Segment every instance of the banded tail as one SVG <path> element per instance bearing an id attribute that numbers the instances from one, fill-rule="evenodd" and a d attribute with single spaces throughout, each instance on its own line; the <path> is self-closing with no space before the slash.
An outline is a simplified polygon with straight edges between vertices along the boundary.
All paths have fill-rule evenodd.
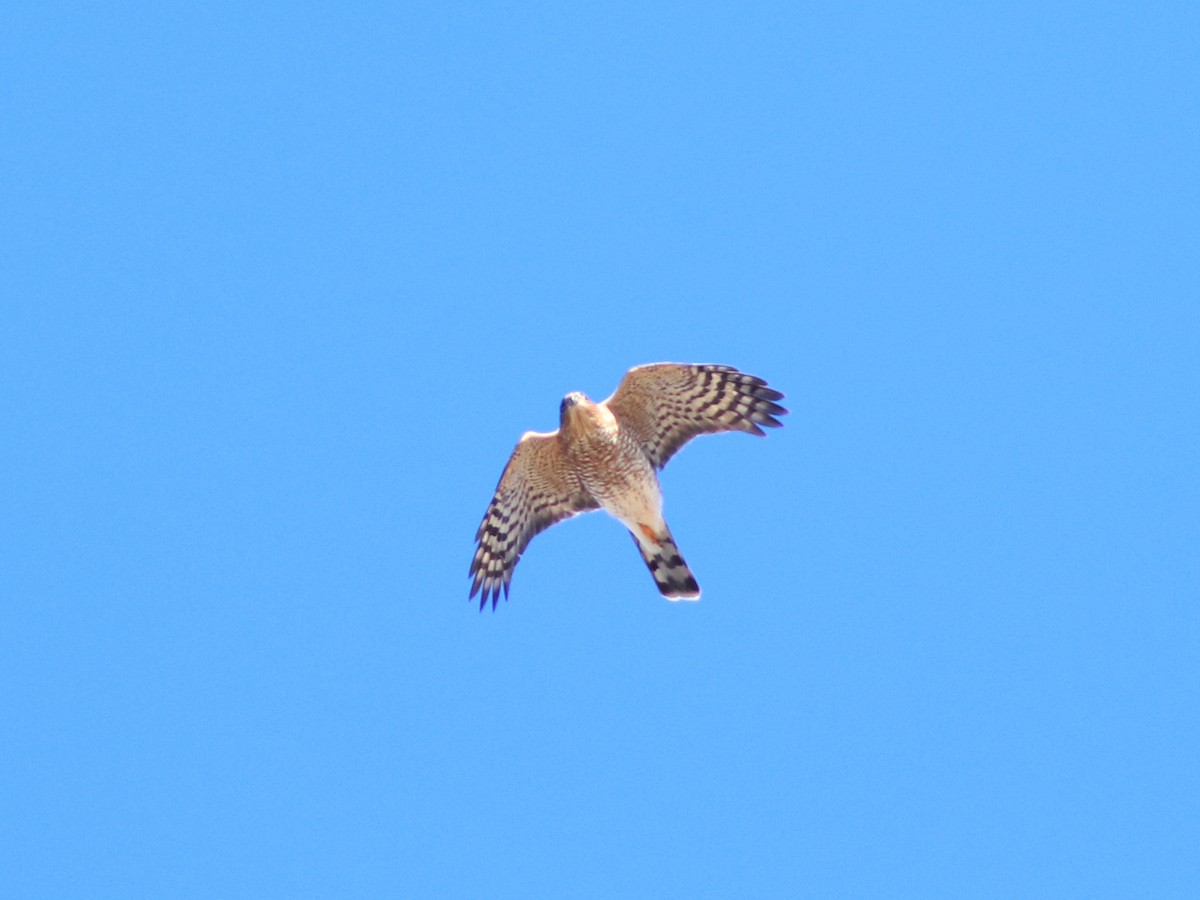
<path id="1" fill-rule="evenodd" d="M 656 585 L 663 596 L 672 601 L 683 600 L 697 600 L 700 595 L 700 589 L 694 577 L 683 558 L 672 536 L 668 530 L 663 537 L 652 539 L 634 534 L 634 540 L 655 581 Z"/>

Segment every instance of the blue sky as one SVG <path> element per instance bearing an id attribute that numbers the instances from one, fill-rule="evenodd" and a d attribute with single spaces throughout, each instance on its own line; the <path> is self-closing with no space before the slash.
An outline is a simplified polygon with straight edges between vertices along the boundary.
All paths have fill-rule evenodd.
<path id="1" fill-rule="evenodd" d="M 1200 18 L 1193 4 L 659 4 L 59 5 L 9 5 L 2 18 L 0 314 L 0 524 L 1 870 L 14 897 L 566 896 L 1188 896 L 1200 878 L 1200 612 L 1200 214 Z M 694 441 L 663 471 L 667 518 L 705 593 L 698 605 L 663 602 L 620 525 L 585 515 L 536 538 L 517 569 L 510 601 L 481 615 L 467 599 L 472 537 L 509 452 L 522 431 L 553 429 L 563 393 L 606 397 L 629 366 L 663 359 L 737 365 L 785 392 L 791 415 L 764 440 L 733 434 Z"/>

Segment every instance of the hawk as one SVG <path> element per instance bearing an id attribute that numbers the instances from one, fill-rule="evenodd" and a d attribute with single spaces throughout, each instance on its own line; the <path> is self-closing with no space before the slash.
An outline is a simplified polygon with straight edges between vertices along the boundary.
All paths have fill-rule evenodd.
<path id="1" fill-rule="evenodd" d="M 611 397 L 597 404 L 578 391 L 565 395 L 560 406 L 560 428 L 550 433 L 525 432 L 508 461 L 476 535 L 477 546 L 468 573 L 473 579 L 469 598 L 479 594 L 481 612 L 490 597 L 494 610 L 502 590 L 507 600 L 513 570 L 531 539 L 549 526 L 583 512 L 602 509 L 627 526 L 661 593 L 670 600 L 697 599 L 701 593 L 663 518 L 661 489 L 656 474 L 687 441 L 700 434 L 737 430 L 763 436 L 762 426 L 779 427 L 782 423 L 774 417 L 788 412 L 776 403 L 784 395 L 766 386 L 766 381 L 725 365 L 658 363 L 630 368 Z"/>

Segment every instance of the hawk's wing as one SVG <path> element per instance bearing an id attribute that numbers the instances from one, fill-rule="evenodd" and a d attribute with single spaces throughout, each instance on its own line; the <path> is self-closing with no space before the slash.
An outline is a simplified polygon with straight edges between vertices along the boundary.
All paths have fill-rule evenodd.
<path id="1" fill-rule="evenodd" d="M 773 417 L 787 412 L 774 401 L 782 399 L 782 394 L 766 386 L 766 381 L 728 366 L 657 363 L 632 368 L 628 371 L 614 393 L 605 403 L 622 425 L 637 437 L 655 467 L 660 469 L 681 446 L 698 434 L 736 430 L 761 435 L 765 434 L 759 426 L 778 427 L 783 424 Z"/>
<path id="2" fill-rule="evenodd" d="M 532 537 L 551 525 L 584 511 L 598 508 L 598 504 L 572 477 L 560 451 L 556 433 L 547 434 L 528 432 L 521 438 L 505 468 L 476 536 L 478 545 L 469 569 L 473 581 L 470 597 L 481 591 L 480 610 L 486 605 L 490 595 L 494 609 L 502 588 L 506 598 L 513 570 Z"/>

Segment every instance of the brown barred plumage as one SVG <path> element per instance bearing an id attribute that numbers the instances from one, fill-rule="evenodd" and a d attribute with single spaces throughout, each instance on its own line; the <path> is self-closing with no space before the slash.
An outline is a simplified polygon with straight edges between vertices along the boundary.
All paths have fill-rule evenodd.
<path id="1" fill-rule="evenodd" d="M 468 572 L 473 580 L 469 597 L 479 594 L 481 611 L 490 597 L 494 609 L 501 593 L 507 598 L 513 570 L 532 537 L 554 523 L 585 511 L 603 508 L 628 527 L 662 594 L 671 599 L 698 599 L 699 587 L 679 552 L 662 515 L 662 498 L 656 473 L 682 445 L 698 434 L 737 430 L 763 436 L 762 426 L 778 427 L 785 409 L 776 403 L 784 395 L 766 386 L 766 382 L 727 366 L 656 363 L 630 369 L 612 396 L 597 405 L 578 392 L 566 396 L 560 407 L 560 429 L 550 433 L 526 432 L 511 456 L 476 535 L 477 547 Z"/>

